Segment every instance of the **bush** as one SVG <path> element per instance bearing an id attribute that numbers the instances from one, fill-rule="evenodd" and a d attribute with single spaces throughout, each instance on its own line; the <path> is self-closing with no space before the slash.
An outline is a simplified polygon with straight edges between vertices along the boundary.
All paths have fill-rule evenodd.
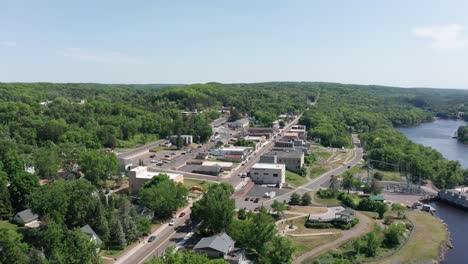
<path id="1" fill-rule="evenodd" d="M 358 223 L 359 223 L 359 219 L 358 218 L 354 218 L 351 222 L 347 223 L 336 221 L 335 221 L 328 223 L 311 223 L 307 221 L 305 224 L 305 227 L 308 228 L 324 229 L 329 228 L 336 228 L 340 229 L 347 230 L 353 227 Z"/>
<path id="2" fill-rule="evenodd" d="M 382 181 L 384 176 L 384 174 L 380 172 L 375 172 L 374 174 L 374 178 L 377 180 Z"/>
<path id="3" fill-rule="evenodd" d="M 393 217 L 387 215 L 387 216 L 384 217 L 384 219 L 383 224 L 387 225 L 391 225 L 394 221 Z"/>
<path id="4" fill-rule="evenodd" d="M 317 191 L 317 195 L 319 198 L 326 199 L 331 198 L 335 198 L 337 194 L 336 192 L 330 189 L 322 189 Z"/>
<path id="5" fill-rule="evenodd" d="M 345 193 L 340 193 L 338 197 L 338 198 L 342 203 L 344 205 L 351 208 L 355 209 L 357 207 L 353 200 L 351 196 Z"/>
<path id="6" fill-rule="evenodd" d="M 310 228 L 325 229 L 329 228 L 333 228 L 335 226 L 331 223 L 316 223 L 306 222 L 305 225 L 305 227 Z"/>

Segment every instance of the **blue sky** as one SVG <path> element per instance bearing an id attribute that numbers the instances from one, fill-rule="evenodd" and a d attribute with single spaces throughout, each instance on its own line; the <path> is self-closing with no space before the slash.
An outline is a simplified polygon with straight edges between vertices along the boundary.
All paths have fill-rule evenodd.
<path id="1" fill-rule="evenodd" d="M 277 1 L 273 0 L 197 1 L 121 1 L 117 0 L 43 1 L 0 0 L 0 81 L 100 82 L 109 83 L 195 83 L 202 82 L 321 81 L 366 84 L 376 84 L 412 87 L 468 88 L 468 1 L 404 0 L 381 1 L 369 0 Z"/>

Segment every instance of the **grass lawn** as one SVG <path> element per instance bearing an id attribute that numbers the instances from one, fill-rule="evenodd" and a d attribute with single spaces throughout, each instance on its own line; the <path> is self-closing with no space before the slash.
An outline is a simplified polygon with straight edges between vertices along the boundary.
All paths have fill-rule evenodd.
<path id="1" fill-rule="evenodd" d="M 338 229 L 332 228 L 321 229 L 315 228 L 309 228 L 305 227 L 305 224 L 307 216 L 302 216 L 304 217 L 300 217 L 293 219 L 284 221 L 283 223 L 278 223 L 278 230 L 281 232 L 285 230 L 291 225 L 297 226 L 297 230 L 287 232 L 287 234 L 314 234 L 318 233 L 335 232 L 341 232 L 343 231 Z M 290 237 L 292 239 L 296 237 Z"/>
<path id="2" fill-rule="evenodd" d="M 328 171 L 328 169 L 326 167 L 317 165 L 312 165 L 310 171 L 310 178 L 313 178 L 318 176 Z"/>
<path id="3" fill-rule="evenodd" d="M 215 183 L 206 181 L 191 179 L 184 179 L 183 185 L 187 188 L 190 189 L 194 186 L 199 186 L 203 188 L 203 190 L 207 189 L 210 185 L 215 184 L 217 183 Z"/>
<path id="4" fill-rule="evenodd" d="M 326 198 L 324 199 L 317 196 L 317 194 L 314 194 L 313 203 L 315 204 L 329 206 L 335 205 L 339 205 L 340 203 L 340 201 L 336 198 Z"/>
<path id="5" fill-rule="evenodd" d="M 13 224 L 7 221 L 0 221 L 0 228 L 3 228 L 12 230 L 16 232 L 19 227 L 15 224 Z"/>
<path id="6" fill-rule="evenodd" d="M 113 258 L 120 255 L 123 251 L 123 249 L 118 250 L 116 249 L 117 250 L 111 249 L 107 250 L 101 249 L 100 254 L 100 256 L 108 257 Z"/>
<path id="7" fill-rule="evenodd" d="M 312 214 L 316 214 L 323 213 L 327 211 L 327 209 L 323 207 L 305 206 L 291 206 L 285 213 L 291 212 L 294 213 Z"/>
<path id="8" fill-rule="evenodd" d="M 304 184 L 308 182 L 307 178 L 305 177 L 303 177 L 298 174 L 297 173 L 286 170 L 286 182 L 291 185 L 295 187 L 297 187 Z"/>
<path id="9" fill-rule="evenodd" d="M 294 257 L 297 257 L 323 244 L 325 244 L 333 241 L 339 238 L 340 236 L 339 234 L 336 234 L 332 235 L 317 236 L 303 237 L 294 237 L 288 236 L 288 237 L 296 248 L 296 250 L 294 254 L 293 253 Z"/>
<path id="10" fill-rule="evenodd" d="M 377 262 L 382 264 L 414 262 L 423 262 L 432 263 L 432 260 L 438 257 L 439 253 L 439 247 L 446 238 L 447 233 L 442 222 L 437 218 L 428 213 L 427 212 L 406 212 L 407 217 L 415 223 L 414 232 L 407 244 L 401 249 L 401 251 L 388 258 Z"/>

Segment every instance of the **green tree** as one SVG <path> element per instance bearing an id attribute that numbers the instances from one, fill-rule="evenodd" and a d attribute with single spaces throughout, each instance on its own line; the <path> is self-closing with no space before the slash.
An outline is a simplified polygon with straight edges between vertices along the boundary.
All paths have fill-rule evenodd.
<path id="1" fill-rule="evenodd" d="M 0 263 L 7 263 L 18 264 L 29 263 L 28 250 L 28 245 L 22 242 L 22 236 L 14 231 L 9 229 L 4 228 L 0 228 Z"/>
<path id="2" fill-rule="evenodd" d="M 0 168 L 0 219 L 9 219 L 12 215 L 13 211 L 11 201 L 10 193 L 7 186 L 8 182 L 7 176 L 5 172 L 1 171 L 1 165 Z"/>
<path id="3" fill-rule="evenodd" d="M 312 203 L 312 199 L 309 193 L 304 193 L 301 198 L 301 205 L 304 206 L 310 206 Z"/>
<path id="4" fill-rule="evenodd" d="M 11 185 L 10 186 L 10 192 L 11 196 L 12 204 L 16 211 L 20 211 L 29 208 L 32 200 L 31 197 L 32 193 L 39 187 L 39 179 L 34 175 L 24 172 L 18 174 L 12 175 L 10 181 Z"/>
<path id="5" fill-rule="evenodd" d="M 60 166 L 60 162 L 57 147 L 52 143 L 44 147 L 38 148 L 34 153 L 33 158 L 34 162 L 34 166 L 39 177 L 50 180 L 56 180 Z"/>
<path id="6" fill-rule="evenodd" d="M 97 246 L 95 242 L 91 240 L 89 236 L 77 228 L 72 230 L 68 231 L 63 244 L 63 249 L 64 263 L 76 264 L 89 263 L 100 263 L 100 257 L 97 252 Z"/>
<path id="7" fill-rule="evenodd" d="M 261 263 L 275 264 L 280 263 L 285 264 L 292 263 L 293 259 L 293 255 L 295 248 L 292 243 L 288 238 L 279 236 L 275 236 L 268 245 L 267 252 L 262 259 Z"/>
<path id="8" fill-rule="evenodd" d="M 241 220 L 245 220 L 247 218 L 246 211 L 244 208 L 242 208 L 238 210 L 237 215 L 238 219 Z"/>
<path id="9" fill-rule="evenodd" d="M 329 189 L 331 190 L 335 193 L 337 193 L 339 190 L 339 184 L 337 176 L 333 175 L 330 178 L 330 185 Z"/>
<path id="10" fill-rule="evenodd" d="M 222 259 L 209 259 L 206 255 L 202 254 L 193 253 L 188 250 L 182 250 L 176 251 L 173 247 L 169 247 L 165 252 L 164 256 L 160 257 L 156 257 L 147 263 L 152 264 L 226 264 L 229 263 Z"/>
<path id="11" fill-rule="evenodd" d="M 342 188 L 348 192 L 349 193 L 353 186 L 353 184 L 354 178 L 352 173 L 348 171 L 347 170 L 344 174 L 342 182 Z"/>
<path id="12" fill-rule="evenodd" d="M 139 195 L 141 203 L 150 209 L 154 211 L 156 218 L 161 219 L 170 217 L 176 210 L 186 204 L 186 198 L 188 194 L 188 190 L 180 183 L 176 183 L 170 179 L 167 175 L 161 175 L 157 177 L 154 177 L 144 185 L 142 190 L 140 191 Z"/>
<path id="13" fill-rule="evenodd" d="M 234 190 L 232 186 L 223 182 L 223 184 L 211 185 L 200 200 L 194 203 L 192 210 L 192 219 L 196 221 L 203 221 L 202 227 L 209 233 L 218 233 L 226 230 L 231 223 L 235 214 L 235 203 L 231 195 L 233 194 Z"/>
<path id="14" fill-rule="evenodd" d="M 297 193 L 295 192 L 292 194 L 291 195 L 289 203 L 291 205 L 299 205 L 301 202 L 301 196 Z"/>
<path id="15" fill-rule="evenodd" d="M 379 229 L 375 227 L 373 231 L 364 236 L 364 251 L 367 257 L 375 257 L 382 243 L 382 239 L 379 235 L 380 229 Z"/>
<path id="16" fill-rule="evenodd" d="M 377 206 L 376 211 L 378 214 L 380 219 L 383 219 L 384 215 L 387 211 L 388 210 L 388 206 L 384 203 L 382 202 L 378 202 Z"/>
<path id="17" fill-rule="evenodd" d="M 405 215 L 405 213 L 407 209 L 406 207 L 400 204 L 392 204 L 391 209 L 392 211 L 397 213 L 398 218 L 403 218 Z"/>
<path id="18" fill-rule="evenodd" d="M 84 174 L 85 178 L 94 184 L 102 184 L 102 182 L 110 178 L 113 174 L 117 172 L 118 168 L 118 162 L 117 158 L 114 153 L 110 153 L 94 150 L 89 150 L 82 153 L 79 163 L 81 167 L 81 170 Z"/>
<path id="19" fill-rule="evenodd" d="M 276 200 L 274 200 L 271 206 L 272 209 L 276 212 L 278 216 L 282 216 L 284 211 L 287 210 L 287 205 L 281 202 L 279 202 Z"/>
<path id="20" fill-rule="evenodd" d="M 113 216 L 111 224 L 112 228 L 110 230 L 110 237 L 111 245 L 118 248 L 122 249 L 126 247 L 127 245 L 125 234 L 123 230 L 122 224 L 118 218 L 119 217 Z"/>
<path id="21" fill-rule="evenodd" d="M 394 223 L 385 229 L 384 234 L 383 245 L 388 248 L 392 248 L 396 247 L 400 244 L 400 240 L 404 233 L 406 229 L 404 224 L 400 223 Z"/>

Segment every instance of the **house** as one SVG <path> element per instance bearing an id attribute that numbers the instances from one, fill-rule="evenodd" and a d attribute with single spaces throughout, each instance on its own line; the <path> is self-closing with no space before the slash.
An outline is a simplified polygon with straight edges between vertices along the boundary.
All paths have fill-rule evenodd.
<path id="1" fill-rule="evenodd" d="M 347 208 L 342 207 L 344 206 L 336 206 L 334 207 L 329 207 L 327 208 L 327 212 L 319 214 L 310 214 L 308 220 L 308 222 L 313 223 L 326 223 L 337 222 L 348 223 L 352 221 L 355 217 L 355 214 L 354 210 Z"/>
<path id="2" fill-rule="evenodd" d="M 207 154 L 209 153 L 201 152 L 196 155 L 196 159 L 200 159 L 203 160 L 207 159 L 209 155 Z"/>
<path id="3" fill-rule="evenodd" d="M 265 154 L 261 156 L 259 162 L 262 163 L 266 163 L 285 164 L 287 169 L 291 171 L 298 171 L 303 167 L 304 163 L 304 153 L 301 151 L 291 150 L 293 151 L 273 151 Z"/>
<path id="4" fill-rule="evenodd" d="M 102 244 L 103 243 L 102 241 L 94 231 L 89 225 L 86 225 L 80 228 L 80 230 L 84 233 L 90 236 L 91 240 L 91 241 L 95 242 L 98 246 Z"/>
<path id="5" fill-rule="evenodd" d="M 221 159 L 231 161 L 240 162 L 244 160 L 246 160 L 245 159 L 252 149 L 251 147 L 247 147 L 235 146 L 236 147 L 221 148 L 213 150 L 209 153 L 220 158 Z"/>
<path id="6" fill-rule="evenodd" d="M 204 254 L 211 258 L 218 258 L 223 259 L 227 261 L 232 264 L 240 264 L 247 263 L 247 260 L 245 258 L 244 251 L 235 247 L 235 242 L 230 236 L 225 233 L 221 233 L 210 237 L 203 238 L 194 246 L 193 251 L 200 254 Z"/>
<path id="7" fill-rule="evenodd" d="M 257 163 L 252 166 L 250 173 L 250 177 L 254 183 L 259 184 L 273 184 L 277 185 L 281 188 L 285 181 L 285 174 L 286 168 L 284 164 L 264 163 Z"/>
<path id="8" fill-rule="evenodd" d="M 193 136 L 191 135 L 179 135 L 181 136 L 176 135 L 172 135 L 170 138 L 170 142 L 174 145 L 177 145 L 177 141 L 179 137 L 183 140 L 182 141 L 183 145 L 189 145 L 193 143 Z"/>
<path id="9" fill-rule="evenodd" d="M 286 132 L 288 133 L 284 133 L 282 138 L 287 141 L 291 141 L 296 140 L 299 138 L 299 134 L 295 132 Z"/>
<path id="10" fill-rule="evenodd" d="M 247 128 L 249 125 L 249 119 L 245 118 L 241 118 L 241 119 L 231 122 L 228 123 L 228 127 L 233 128 Z"/>
<path id="11" fill-rule="evenodd" d="M 33 213 L 31 209 L 28 209 L 21 211 L 16 214 L 13 219 L 13 222 L 18 223 L 18 224 L 33 228 L 37 227 L 41 224 L 40 223 L 38 220 L 39 216 L 38 215 Z"/>
<path id="12" fill-rule="evenodd" d="M 160 172 L 148 171 L 148 167 L 144 166 L 139 166 L 130 170 L 128 173 L 129 189 L 131 193 L 137 193 L 147 181 L 151 180 L 153 177 L 157 177 L 163 174 L 167 175 L 169 178 L 175 182 L 178 182 L 182 183 L 184 178 L 182 174 L 172 173 Z"/>
<path id="13" fill-rule="evenodd" d="M 274 144 L 274 148 L 294 148 L 294 142 L 279 140 L 280 141 L 275 141 Z"/>

